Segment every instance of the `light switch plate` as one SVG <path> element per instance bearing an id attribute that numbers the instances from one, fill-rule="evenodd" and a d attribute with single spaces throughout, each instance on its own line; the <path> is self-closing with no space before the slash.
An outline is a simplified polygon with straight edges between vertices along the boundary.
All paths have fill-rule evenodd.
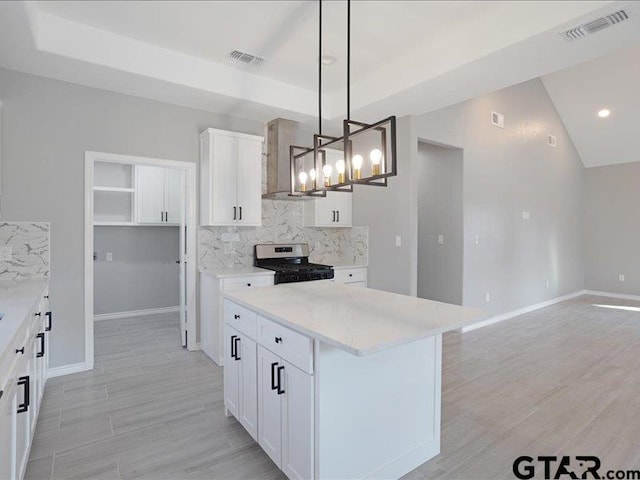
<path id="1" fill-rule="evenodd" d="M 3 246 L 5 247 L 0 247 L 0 261 L 11 261 L 12 259 L 12 247 L 10 246 Z"/>
<path id="2" fill-rule="evenodd" d="M 444 245 L 444 235 L 440 235 L 442 234 L 438 235 L 438 244 L 440 245 Z"/>
<path id="3" fill-rule="evenodd" d="M 523 211 L 522 214 L 522 219 L 527 220 L 531 219 L 530 218 L 530 212 L 528 211 Z"/>
<path id="4" fill-rule="evenodd" d="M 396 247 L 400 247 L 402 243 L 402 239 L 399 235 L 395 237 L 395 245 Z"/>
<path id="5" fill-rule="evenodd" d="M 112 252 L 108 252 L 105 254 L 105 258 L 107 262 L 112 262 L 113 260 L 113 254 Z"/>
<path id="6" fill-rule="evenodd" d="M 490 292 L 486 292 L 485 296 L 485 300 L 488 304 L 489 303 L 491 298 L 490 297 Z"/>
<path id="7" fill-rule="evenodd" d="M 625 275 L 623 274 L 619 274 L 619 280 L 620 282 L 624 282 L 625 280 Z"/>

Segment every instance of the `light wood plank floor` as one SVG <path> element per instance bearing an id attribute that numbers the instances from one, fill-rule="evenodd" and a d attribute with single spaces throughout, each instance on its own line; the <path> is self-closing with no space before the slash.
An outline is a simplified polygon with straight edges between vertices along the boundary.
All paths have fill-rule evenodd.
<path id="1" fill-rule="evenodd" d="M 407 475 L 406 479 L 479 479 L 514 478 L 510 467 L 518 455 L 598 455 L 605 469 L 640 469 L 640 302 L 585 296 L 463 335 L 457 333 L 445 334 L 443 356 L 442 454 Z M 224 418 L 222 399 L 222 371 L 200 352 L 188 353 L 180 347 L 176 317 L 166 315 L 96 323 L 96 369 L 92 371 L 49 380 L 26 475 L 28 479 L 102 478 L 107 479 L 151 478 L 192 479 L 281 479 L 282 474 L 233 418 Z"/>

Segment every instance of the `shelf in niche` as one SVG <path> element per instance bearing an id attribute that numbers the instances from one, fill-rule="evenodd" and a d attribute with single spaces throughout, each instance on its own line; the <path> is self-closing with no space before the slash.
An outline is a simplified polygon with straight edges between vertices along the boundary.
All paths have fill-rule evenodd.
<path id="1" fill-rule="evenodd" d="M 121 193 L 135 193 L 135 188 L 116 187 L 98 186 L 94 186 L 94 191 L 104 192 Z"/>

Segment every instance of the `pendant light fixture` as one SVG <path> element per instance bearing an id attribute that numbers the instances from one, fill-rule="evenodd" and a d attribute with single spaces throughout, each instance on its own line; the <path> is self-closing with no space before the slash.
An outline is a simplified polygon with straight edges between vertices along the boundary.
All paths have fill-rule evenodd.
<path id="1" fill-rule="evenodd" d="M 310 148 L 291 145 L 290 150 L 291 180 L 291 196 L 326 196 L 326 191 L 352 192 L 354 184 L 378 186 L 387 186 L 387 177 L 397 176 L 396 149 L 396 117 L 392 116 L 371 124 L 354 121 L 350 117 L 350 108 L 351 94 L 350 90 L 351 24 L 351 0 L 347 0 L 347 117 L 343 122 L 343 137 L 333 137 L 322 134 L 322 0 L 319 0 L 318 108 L 318 133 L 314 135 L 314 145 Z"/>

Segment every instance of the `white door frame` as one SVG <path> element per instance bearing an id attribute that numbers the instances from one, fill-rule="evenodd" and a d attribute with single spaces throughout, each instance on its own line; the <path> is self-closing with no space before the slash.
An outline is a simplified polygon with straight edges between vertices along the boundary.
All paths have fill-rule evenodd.
<path id="1" fill-rule="evenodd" d="M 186 246 L 189 256 L 185 259 L 187 263 L 187 290 L 188 294 L 186 299 L 187 321 L 187 330 L 191 336 L 188 340 L 188 350 L 197 350 L 196 337 L 197 333 L 196 308 L 196 269 L 197 257 L 196 232 L 197 228 L 196 203 L 196 163 L 190 162 L 97 152 L 85 151 L 85 215 L 84 238 L 84 295 L 85 317 L 85 370 L 94 369 L 94 262 L 93 258 L 94 244 L 93 226 L 94 194 L 94 162 L 99 161 L 124 164 L 145 165 L 179 169 L 184 171 L 186 176 L 186 223 L 187 227 Z"/>

